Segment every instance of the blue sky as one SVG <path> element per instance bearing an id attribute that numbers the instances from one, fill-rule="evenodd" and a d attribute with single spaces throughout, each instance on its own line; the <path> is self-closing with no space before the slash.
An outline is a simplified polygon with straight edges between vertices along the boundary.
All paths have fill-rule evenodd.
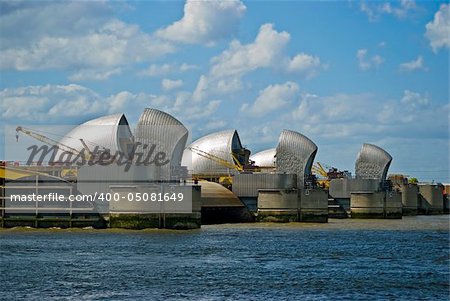
<path id="1" fill-rule="evenodd" d="M 317 161 L 353 171 L 356 154 L 364 142 L 374 143 L 386 149 L 394 158 L 390 172 L 402 172 L 425 181 L 449 182 L 449 61 L 450 31 L 448 2 L 380 1 L 375 2 L 255 1 L 200 2 L 116 1 L 42 2 L 0 1 L 0 104 L 2 125 L 77 124 L 105 114 L 124 112 L 131 123 L 135 123 L 144 107 L 162 108 L 189 126 L 193 139 L 218 130 L 237 128 L 243 143 L 254 152 L 276 146 L 279 133 L 285 128 L 299 131 L 313 140 L 319 147 Z M 4 157 L 4 142 L 0 151 L 0 157 Z"/>

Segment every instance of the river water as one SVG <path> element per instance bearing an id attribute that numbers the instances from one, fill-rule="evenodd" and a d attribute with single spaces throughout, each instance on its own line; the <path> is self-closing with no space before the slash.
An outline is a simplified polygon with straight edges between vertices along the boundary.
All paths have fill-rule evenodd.
<path id="1" fill-rule="evenodd" d="M 246 224 L 203 226 L 201 230 L 185 231 L 151 230 L 132 231 L 128 230 L 60 230 L 12 229 L 0 230 L 1 271 L 0 278 L 0 300 L 257 300 L 351 300 L 412 299 L 449 300 L 449 216 L 430 216 L 406 217 L 401 220 L 332 220 L 327 224 Z"/>

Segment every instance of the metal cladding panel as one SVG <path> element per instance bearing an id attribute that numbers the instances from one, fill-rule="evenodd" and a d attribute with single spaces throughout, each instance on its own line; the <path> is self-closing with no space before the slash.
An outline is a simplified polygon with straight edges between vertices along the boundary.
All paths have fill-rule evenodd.
<path id="1" fill-rule="evenodd" d="M 227 162 L 232 165 L 234 165 L 232 154 L 233 149 L 242 149 L 242 147 L 238 134 L 236 130 L 226 130 L 205 136 L 191 143 L 189 147 L 195 148 L 207 153 L 215 156 Z M 217 175 L 230 174 L 234 174 L 238 172 L 228 168 L 215 161 L 199 155 L 188 148 L 184 149 L 182 164 L 188 167 L 188 170 L 193 174 Z"/>
<path id="2" fill-rule="evenodd" d="M 318 149 L 316 145 L 307 137 L 297 132 L 288 130 L 283 130 L 280 136 L 277 148 L 276 149 L 276 160 L 277 172 L 291 174 L 297 174 L 297 182 L 298 188 L 303 188 L 305 177 L 311 175 L 311 168 Z"/>
<path id="3" fill-rule="evenodd" d="M 186 145 L 188 135 L 188 131 L 184 125 L 178 120 L 169 114 L 159 110 L 146 108 L 140 117 L 135 132 L 135 141 L 142 144 L 137 147 L 137 151 L 143 152 L 145 158 L 149 153 L 153 144 L 155 146 L 154 153 L 161 152 L 165 153 L 166 157 L 170 161 L 165 171 L 163 171 L 163 175 L 164 179 L 170 176 L 170 171 L 180 167 L 183 151 Z M 150 146 L 144 149 L 144 145 L 148 145 Z"/>
<path id="4" fill-rule="evenodd" d="M 95 148 L 99 146 L 99 150 L 105 149 L 109 149 L 112 154 L 118 151 L 125 153 L 127 153 L 127 144 L 132 138 L 132 134 L 127 120 L 124 114 L 113 114 L 115 115 L 110 115 L 91 120 L 78 126 L 72 130 L 60 140 L 60 143 L 80 151 L 81 151 L 85 148 L 79 139 L 83 139 L 92 152 Z"/>
<path id="5" fill-rule="evenodd" d="M 276 174 L 258 173 L 253 174 L 238 174 L 233 177 L 233 183 L 232 187 L 233 193 L 239 197 L 258 197 L 258 190 L 263 189 L 293 189 L 297 187 L 297 179 L 295 174 Z"/>
<path id="6" fill-rule="evenodd" d="M 385 180 L 387 175 L 388 170 L 392 159 L 391 155 L 381 148 L 375 145 L 364 143 L 358 155 L 355 164 L 355 172 L 356 178 Z"/>
<path id="7" fill-rule="evenodd" d="M 255 165 L 264 168 L 275 168 L 276 164 L 276 158 L 275 160 L 276 152 L 276 148 L 272 148 L 253 154 L 250 158 L 250 160 L 255 162 Z"/>

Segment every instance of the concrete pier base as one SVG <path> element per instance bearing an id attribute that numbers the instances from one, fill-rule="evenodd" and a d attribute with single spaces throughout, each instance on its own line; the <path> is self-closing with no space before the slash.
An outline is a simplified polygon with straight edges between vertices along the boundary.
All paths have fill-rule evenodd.
<path id="1" fill-rule="evenodd" d="M 259 190 L 258 199 L 257 221 L 270 222 L 292 222 L 296 221 L 301 222 L 319 222 L 323 223 L 328 221 L 328 195 L 326 191 L 319 189 L 298 190 L 278 189 L 266 190 Z"/>
<path id="2" fill-rule="evenodd" d="M 285 189 L 287 190 L 279 189 L 266 189 L 262 190 L 259 190 L 258 196 L 258 200 L 257 221 L 264 222 L 291 222 L 298 221 L 298 195 L 297 190 L 291 189 Z"/>
<path id="3" fill-rule="evenodd" d="M 417 215 L 418 211 L 418 186 L 415 184 L 408 184 L 406 185 L 402 185 L 401 188 L 403 209 L 402 213 L 404 216 L 408 216 Z"/>
<path id="4" fill-rule="evenodd" d="M 402 210 L 401 193 L 392 191 L 393 192 L 351 192 L 351 218 L 362 218 L 397 219 L 402 219 Z"/>
<path id="5" fill-rule="evenodd" d="M 180 206 L 181 202 L 170 201 L 130 201 L 126 198 L 122 198 L 109 204 L 109 214 L 107 214 L 108 224 L 110 228 L 140 229 L 151 228 L 176 229 L 195 229 L 201 227 L 201 189 L 199 185 L 188 186 L 190 185 L 182 186 L 166 184 L 167 185 L 159 187 L 149 186 L 123 186 L 111 187 L 111 192 L 117 194 L 124 195 L 140 193 L 147 193 L 149 196 L 152 192 L 167 191 L 176 194 L 181 193 L 186 199 L 187 205 Z"/>
<path id="6" fill-rule="evenodd" d="M 442 214 L 444 210 L 444 201 L 442 192 L 437 185 L 427 184 L 423 185 L 418 185 L 419 191 L 419 212 L 423 214 Z"/>
<path id="7" fill-rule="evenodd" d="M 319 222 L 323 223 L 328 222 L 328 193 L 321 189 L 303 189 L 299 191 L 298 199 L 299 201 L 299 221 L 304 222 Z"/>
<path id="8" fill-rule="evenodd" d="M 351 218 L 384 218 L 384 192 L 362 192 L 360 193 L 356 192 L 352 192 L 350 201 L 351 211 Z"/>
<path id="9" fill-rule="evenodd" d="M 401 219 L 403 214 L 402 213 L 402 192 L 392 191 L 391 192 L 387 192 L 385 196 L 385 200 L 384 217 L 388 219 Z"/>

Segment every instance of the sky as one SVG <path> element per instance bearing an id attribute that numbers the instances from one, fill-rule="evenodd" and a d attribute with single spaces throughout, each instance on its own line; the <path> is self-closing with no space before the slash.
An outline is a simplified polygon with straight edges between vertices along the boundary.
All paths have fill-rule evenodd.
<path id="1" fill-rule="evenodd" d="M 243 144 L 254 153 L 276 146 L 281 129 L 290 129 L 304 134 L 318 145 L 317 161 L 353 172 L 356 156 L 363 143 L 373 143 L 387 150 L 394 158 L 389 173 L 403 173 L 423 181 L 450 182 L 449 153 L 449 120 L 450 114 L 449 83 L 450 7 L 448 2 L 430 1 L 333 1 L 163 1 L 0 1 L 0 133 L 4 138 L 6 129 L 10 125 L 43 125 L 78 124 L 103 115 L 123 112 L 134 126 L 144 108 L 156 108 L 170 113 L 189 128 L 192 140 L 219 130 L 237 129 Z M 5 157 L 5 140 L 0 138 L 0 159 L 15 160 Z"/>

